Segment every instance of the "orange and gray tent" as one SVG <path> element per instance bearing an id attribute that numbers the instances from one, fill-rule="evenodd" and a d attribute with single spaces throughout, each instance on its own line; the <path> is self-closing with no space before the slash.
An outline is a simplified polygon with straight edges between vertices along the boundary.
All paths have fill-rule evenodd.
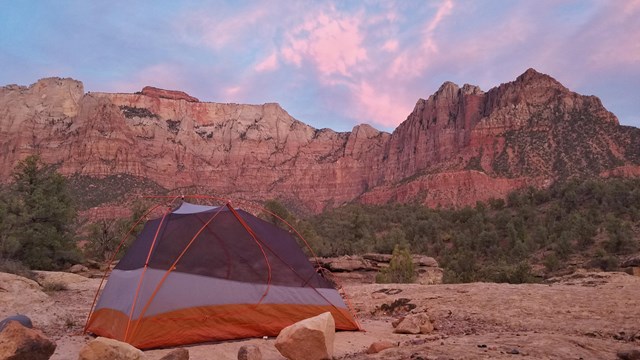
<path id="1" fill-rule="evenodd" d="M 332 313 L 338 330 L 358 330 L 358 326 L 337 290 L 315 270 L 290 233 L 245 211 L 233 208 L 230 204 L 218 207 L 191 204 L 185 202 L 178 208 L 148 222 L 111 273 L 107 283 L 89 317 L 85 331 L 126 342 L 141 349 L 171 346 L 201 342 L 268 336 L 276 336 L 283 328 L 296 322 L 328 311 Z"/>

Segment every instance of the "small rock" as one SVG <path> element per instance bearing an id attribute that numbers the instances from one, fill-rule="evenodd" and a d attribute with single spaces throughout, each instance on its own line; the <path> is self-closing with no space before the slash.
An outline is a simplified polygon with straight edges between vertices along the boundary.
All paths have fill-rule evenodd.
<path id="1" fill-rule="evenodd" d="M 622 360 L 640 360 L 640 350 L 634 349 L 630 349 L 632 350 L 621 350 L 617 352 L 617 357 Z"/>
<path id="2" fill-rule="evenodd" d="M 238 360 L 262 360 L 262 355 L 259 347 L 255 345 L 245 345 L 241 346 L 238 352 L 238 357 L 237 355 Z"/>
<path id="3" fill-rule="evenodd" d="M 423 334 L 429 334 L 433 332 L 434 331 L 434 327 L 430 320 L 428 318 L 425 323 L 421 325 L 420 326 L 420 333 Z"/>
<path id="4" fill-rule="evenodd" d="M 319 360 L 330 359 L 333 357 L 335 332 L 335 322 L 330 312 L 326 312 L 317 316 L 300 321 L 283 329 L 276 339 L 275 346 L 284 357 L 290 360 Z"/>
<path id="5" fill-rule="evenodd" d="M 397 345 L 389 341 L 383 341 L 377 341 L 371 344 L 365 353 L 370 354 L 374 354 L 390 348 L 396 347 Z"/>
<path id="6" fill-rule="evenodd" d="M 144 353 L 138 349 L 129 344 L 108 338 L 98 337 L 85 345 L 80 351 L 78 358 L 78 360 L 140 360 L 144 358 Z"/>
<path id="7" fill-rule="evenodd" d="M 508 351 L 507 350 L 507 354 L 511 354 L 515 355 L 520 354 L 520 351 L 517 349 L 512 349 Z"/>
<path id="8" fill-rule="evenodd" d="M 394 333 L 405 334 L 417 334 L 421 333 L 421 327 L 431 322 L 427 314 L 422 313 L 420 314 L 411 314 L 406 316 L 395 328 Z M 428 329 L 428 325 L 425 328 L 426 331 Z M 432 327 L 431 325 L 431 330 L 433 330 Z"/>
<path id="9" fill-rule="evenodd" d="M 47 338 L 38 330 L 27 328 L 17 321 L 9 321 L 0 333 L 0 359 L 31 360 L 48 360 L 52 355 L 56 348 L 56 344 Z"/>
<path id="10" fill-rule="evenodd" d="M 161 358 L 160 360 L 189 360 L 189 352 L 188 350 L 183 348 L 179 348 L 172 351 L 166 355 Z"/>
<path id="11" fill-rule="evenodd" d="M 403 321 L 405 317 L 404 316 L 399 318 L 398 318 L 394 320 L 393 320 L 391 324 L 393 328 L 396 328 L 397 327 L 399 323 Z"/>
<path id="12" fill-rule="evenodd" d="M 78 264 L 71 266 L 68 270 L 68 272 L 75 273 L 85 272 L 89 270 L 88 269 L 86 266 L 79 264 Z"/>

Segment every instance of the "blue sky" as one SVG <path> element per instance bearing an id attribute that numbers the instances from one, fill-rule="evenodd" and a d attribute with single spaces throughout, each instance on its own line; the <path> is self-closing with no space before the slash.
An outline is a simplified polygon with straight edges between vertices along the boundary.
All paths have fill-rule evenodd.
<path id="1" fill-rule="evenodd" d="M 445 81 L 478 85 L 484 90 L 514 79 L 530 67 L 551 75 L 573 91 L 600 97 L 607 108 L 616 114 L 623 125 L 640 126 L 640 0 L 553 0 L 321 1 L 6 1 L 0 2 L 0 85 L 16 83 L 25 86 L 47 76 L 71 77 L 83 81 L 86 91 L 135 92 L 147 85 L 184 91 L 204 101 L 260 104 L 277 101 L 294 117 L 315 127 L 345 131 L 360 123 L 368 123 L 379 129 L 391 131 L 410 113 L 418 99 L 428 97 Z"/>

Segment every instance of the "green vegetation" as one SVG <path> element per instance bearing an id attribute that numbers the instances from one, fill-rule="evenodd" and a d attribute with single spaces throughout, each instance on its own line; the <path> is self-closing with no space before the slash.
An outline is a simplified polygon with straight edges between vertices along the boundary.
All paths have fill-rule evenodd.
<path id="1" fill-rule="evenodd" d="M 52 166 L 44 164 L 37 156 L 31 156 L 18 163 L 14 171 L 12 184 L 0 192 L 0 259 L 20 262 L 30 268 L 47 270 L 63 268 L 69 264 L 78 262 L 80 256 L 75 245 L 73 224 L 75 219 L 75 212 L 70 195 L 67 190 L 65 178 L 58 174 Z"/>
<path id="2" fill-rule="evenodd" d="M 414 265 L 412 259 L 411 254 L 407 249 L 403 248 L 399 245 L 395 245 L 389 267 L 380 271 L 376 277 L 376 283 L 412 283 L 415 279 Z"/>
<path id="3" fill-rule="evenodd" d="M 68 290 L 68 288 L 66 284 L 62 282 L 57 282 L 54 281 L 50 282 L 46 282 L 42 284 L 43 291 L 46 292 L 53 292 L 64 291 Z"/>
<path id="4" fill-rule="evenodd" d="M 144 221 L 139 221 L 149 208 L 148 204 L 142 201 L 136 201 L 132 206 L 132 212 L 130 218 L 118 219 L 113 219 L 107 218 L 98 220 L 88 226 L 88 242 L 84 250 L 87 256 L 99 260 L 108 261 L 123 255 L 128 247 L 142 229 L 144 225 Z"/>
<path id="5" fill-rule="evenodd" d="M 444 269 L 446 282 L 486 281 L 518 283 L 537 281 L 531 270 L 536 265 L 550 273 L 566 269 L 569 258 L 576 259 L 582 264 L 608 270 L 616 269 L 619 257 L 639 250 L 640 208 L 640 179 L 581 180 L 575 180 L 554 186 L 548 190 L 526 189 L 509 194 L 506 200 L 494 199 L 461 209 L 431 209 L 418 205 L 393 205 L 371 206 L 352 204 L 305 219 L 293 219 L 288 221 L 297 228 L 304 228 L 315 236 L 310 245 L 321 256 L 334 256 L 372 252 L 392 253 L 398 244 L 411 252 L 435 257 Z"/>

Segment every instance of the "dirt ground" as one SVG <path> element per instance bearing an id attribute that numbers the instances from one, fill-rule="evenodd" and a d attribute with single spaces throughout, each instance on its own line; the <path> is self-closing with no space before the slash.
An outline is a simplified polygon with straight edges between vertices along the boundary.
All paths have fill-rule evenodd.
<path id="1" fill-rule="evenodd" d="M 337 359 L 411 359 L 415 360 L 474 359 L 512 359 L 522 356 L 533 359 L 616 359 L 617 350 L 640 349 L 640 278 L 621 273 L 578 273 L 543 284 L 529 284 L 519 285 L 484 283 L 449 285 L 378 284 L 348 285 L 344 288 L 364 330 L 359 332 L 340 332 L 336 333 L 335 354 Z M 36 283 L 26 285 L 14 278 L 0 277 L 0 318 L 18 312 L 31 316 L 35 326 L 40 328 L 59 345 L 51 359 L 58 360 L 76 359 L 80 349 L 91 337 L 80 334 L 100 279 L 92 279 L 72 274 L 42 272 L 38 282 L 55 281 L 67 283 L 68 290 L 47 292 L 43 297 Z M 274 338 L 187 345 L 191 359 L 237 359 L 237 351 L 243 344 L 254 344 L 259 346 L 265 360 L 284 359 L 274 347 Z M 409 312 L 427 312 L 437 330 L 427 335 L 408 335 L 394 334 L 391 321 Z M 400 346 L 370 356 L 364 352 L 371 343 L 380 340 L 390 340 Z M 148 359 L 157 360 L 173 349 L 145 351 Z M 392 311 L 381 310 L 382 304 L 394 304 L 403 304 Z"/>

